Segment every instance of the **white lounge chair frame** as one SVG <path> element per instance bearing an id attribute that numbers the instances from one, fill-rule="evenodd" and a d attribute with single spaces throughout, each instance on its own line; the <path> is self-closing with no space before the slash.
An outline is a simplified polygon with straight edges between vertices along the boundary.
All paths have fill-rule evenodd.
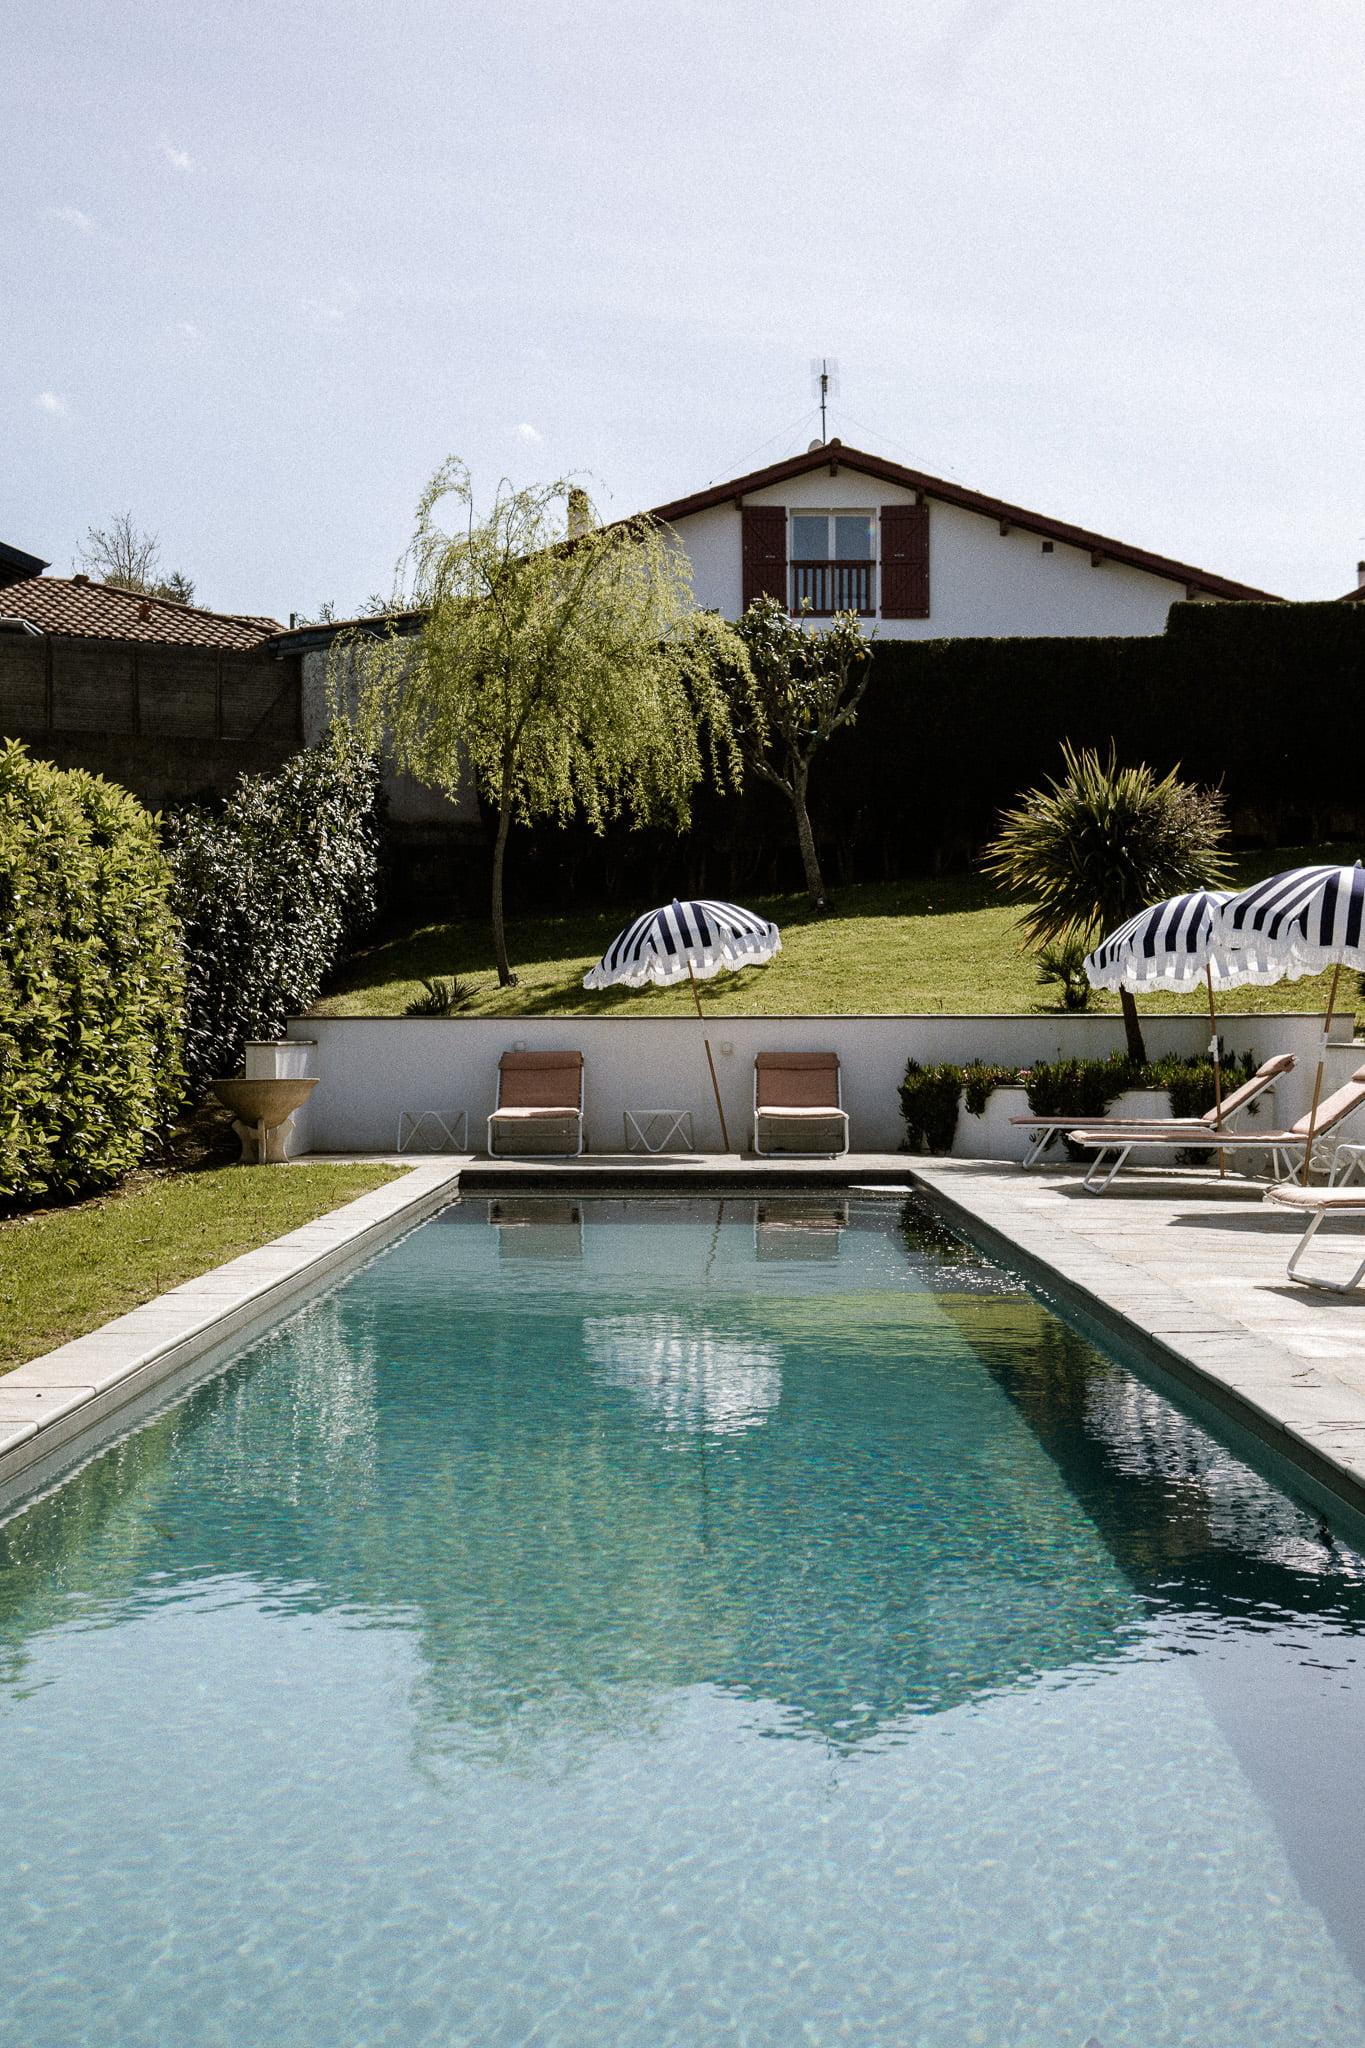
<path id="1" fill-rule="evenodd" d="M 1201 1149 L 1263 1152 L 1270 1169 L 1283 1179 L 1302 1168 L 1312 1125 L 1313 1168 L 1331 1169 L 1335 1147 L 1328 1142 L 1331 1132 L 1365 1104 L 1365 1069 L 1362 1065 L 1345 1085 L 1319 1105 L 1315 1121 L 1307 1114 L 1289 1129 L 1271 1132 L 1239 1132 L 1225 1136 L 1224 1146 L 1209 1143 L 1206 1130 L 1193 1140 Z M 1096 1154 L 1081 1184 L 1087 1193 L 1104 1194 L 1135 1148 L 1147 1147 L 1168 1151 L 1189 1146 L 1192 1140 L 1188 1126 L 1152 1124 L 1148 1126 L 1127 1126 L 1120 1134 L 1101 1125 L 1072 1128 L 1067 1135 L 1075 1143 Z M 1113 1155 L 1113 1163 L 1104 1171 L 1104 1162 Z"/>
<path id="2" fill-rule="evenodd" d="M 580 1157 L 584 1151 L 585 1072 L 582 1054 L 512 1052 L 504 1053 L 499 1062 L 497 1106 L 488 1118 L 487 1147 L 491 1158 Z M 531 1075 L 563 1075 L 565 1091 L 569 1090 L 568 1077 L 572 1074 L 575 1102 L 550 1100 L 555 1088 L 515 1092 L 545 1093 L 546 1101 L 505 1105 L 503 1098 L 507 1075 L 516 1073 Z M 494 1141 L 499 1131 L 519 1131 L 545 1138 L 551 1142 L 499 1150 Z"/>
<path id="3" fill-rule="evenodd" d="M 1296 1184 L 1269 1189 L 1264 1199 L 1269 1204 L 1307 1213 L 1309 1221 L 1287 1264 L 1287 1277 L 1299 1284 L 1323 1291 L 1345 1294 L 1357 1289 L 1365 1277 L 1365 1255 L 1348 1278 L 1340 1279 L 1300 1272 L 1300 1267 L 1325 1217 L 1334 1214 L 1354 1214 L 1365 1220 L 1365 1189 L 1334 1187 L 1316 1190 Z"/>
<path id="4" fill-rule="evenodd" d="M 1196 1118 L 1141 1119 L 1105 1117 L 1086 1129 L 1111 1129 L 1121 1133 L 1137 1128 L 1189 1132 L 1191 1144 L 1201 1144 L 1201 1133 L 1208 1131 L 1216 1138 L 1227 1130 L 1227 1119 L 1247 1111 L 1277 1079 L 1292 1070 L 1296 1063 L 1294 1054 L 1280 1054 L 1267 1061 L 1237 1089 L 1228 1096 L 1222 1107 L 1223 1122 L 1219 1124 L 1215 1108 Z M 1074 1114 L 1055 1117 L 1012 1116 L 1011 1125 L 1028 1129 L 1028 1150 L 1021 1164 L 1025 1172 L 1037 1164 L 1058 1137 L 1077 1127 Z"/>
<path id="5" fill-rule="evenodd" d="M 766 1053 L 757 1055 L 754 1066 L 754 1152 L 759 1157 L 839 1157 L 849 1152 L 849 1119 L 842 1105 L 842 1071 L 837 1055 L 830 1053 Z M 834 1100 L 833 1104 L 800 1104 L 760 1103 L 760 1076 L 784 1072 L 833 1072 Z M 834 1145 L 763 1144 L 764 1125 L 784 1123 L 798 1130 L 826 1125 L 838 1131 L 839 1142 Z"/>

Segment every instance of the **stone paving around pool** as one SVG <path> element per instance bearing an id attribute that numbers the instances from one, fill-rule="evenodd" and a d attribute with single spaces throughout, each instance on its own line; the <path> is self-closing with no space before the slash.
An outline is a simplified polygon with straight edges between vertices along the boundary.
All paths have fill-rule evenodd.
<path id="1" fill-rule="evenodd" d="M 1006 1163 L 914 1157 L 907 1174 L 951 1220 L 1046 1287 L 1051 1280 L 1114 1333 L 1137 1338 L 1181 1381 L 1255 1432 L 1317 1481 L 1365 1512 L 1365 1289 L 1346 1297 L 1318 1292 L 1287 1280 L 1285 1267 L 1306 1219 L 1264 1205 L 1262 1184 L 1195 1173 L 1133 1174 L 1100 1199 L 1082 1191 L 1079 1170 L 1061 1168 L 1028 1175 Z M 1361 1219 L 1326 1221 L 1312 1247 L 1315 1270 L 1346 1271 L 1360 1255 Z"/>

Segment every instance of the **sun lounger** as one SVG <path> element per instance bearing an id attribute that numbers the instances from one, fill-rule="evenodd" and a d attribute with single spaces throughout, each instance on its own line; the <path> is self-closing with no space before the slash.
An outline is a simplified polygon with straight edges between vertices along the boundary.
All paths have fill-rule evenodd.
<path id="1" fill-rule="evenodd" d="M 1264 1062 L 1254 1075 L 1226 1096 L 1221 1107 L 1223 1124 L 1257 1100 L 1274 1081 L 1294 1068 L 1296 1056 L 1282 1053 Z M 1022 1164 L 1026 1170 L 1035 1165 L 1058 1137 L 1076 1127 L 1075 1112 L 1060 1116 L 1021 1115 L 1010 1118 L 1011 1124 L 1029 1132 L 1029 1149 Z M 1198 1143 L 1202 1129 L 1218 1134 L 1217 1110 L 1213 1108 L 1197 1118 L 1145 1119 L 1107 1117 L 1086 1128 L 1125 1131 L 1137 1127 L 1184 1130 L 1190 1133 L 1189 1143 Z"/>
<path id="2" fill-rule="evenodd" d="M 754 1073 L 754 1151 L 761 1156 L 837 1156 L 848 1151 L 848 1118 L 842 1107 L 840 1063 L 834 1052 L 770 1052 L 757 1055 Z"/>
<path id="3" fill-rule="evenodd" d="M 1135 1147 L 1174 1152 L 1192 1144 L 1190 1126 L 1151 1124 L 1126 1126 L 1120 1131 L 1100 1125 L 1074 1128 L 1067 1132 L 1069 1140 L 1097 1154 L 1082 1183 L 1088 1192 L 1099 1194 L 1106 1190 Z M 1253 1150 L 1265 1155 L 1270 1169 L 1283 1179 L 1302 1167 L 1310 1131 L 1310 1117 L 1307 1113 L 1288 1129 L 1268 1132 L 1244 1131 L 1223 1134 L 1227 1150 L 1242 1153 Z M 1365 1065 L 1357 1069 L 1349 1082 L 1319 1104 L 1314 1129 L 1314 1146 L 1365 1104 Z M 1192 1139 L 1204 1149 L 1215 1149 L 1204 1126 Z M 1099 1179 L 1104 1162 L 1113 1154 L 1113 1163 Z"/>
<path id="4" fill-rule="evenodd" d="M 1365 1278 L 1365 1256 L 1347 1279 L 1334 1279 L 1301 1273 L 1298 1268 L 1324 1218 L 1330 1215 L 1353 1215 L 1365 1221 L 1365 1187 L 1340 1187 L 1314 1188 L 1293 1184 L 1270 1187 L 1264 1198 L 1266 1203 L 1300 1212 L 1308 1217 L 1305 1230 L 1288 1262 L 1287 1273 L 1289 1278 L 1309 1287 L 1341 1293 L 1353 1291 Z"/>
<path id="5" fill-rule="evenodd" d="M 584 1063 L 580 1051 L 522 1052 L 505 1052 L 500 1059 L 497 1106 L 488 1119 L 488 1152 L 491 1157 L 578 1156 L 584 1149 L 583 1120 Z"/>

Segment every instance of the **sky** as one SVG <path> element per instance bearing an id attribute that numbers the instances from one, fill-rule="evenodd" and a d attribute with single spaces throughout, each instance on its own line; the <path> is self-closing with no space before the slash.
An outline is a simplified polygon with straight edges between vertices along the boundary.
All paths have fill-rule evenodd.
<path id="1" fill-rule="evenodd" d="M 499 484 L 575 475 L 609 516 L 656 504 L 800 450 L 815 434 L 810 359 L 832 354 L 841 369 L 830 434 L 1020 505 L 1294 598 L 1340 596 L 1365 553 L 1365 262 L 1365 6 L 1354 0 L 706 0 L 384 0 L 3 0 L 7 114 L 0 281 L 0 537 L 70 573 L 87 528 L 127 508 L 214 608 L 289 617 L 391 591 L 423 484 L 447 454 L 462 456 L 485 503 Z"/>

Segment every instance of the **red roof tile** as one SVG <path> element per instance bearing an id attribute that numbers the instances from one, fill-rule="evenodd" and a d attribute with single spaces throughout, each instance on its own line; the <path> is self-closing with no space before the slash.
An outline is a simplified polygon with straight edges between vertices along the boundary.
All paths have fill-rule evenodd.
<path id="1" fill-rule="evenodd" d="M 279 623 L 271 618 L 220 614 L 164 599 L 75 578 L 39 576 L 0 587 L 0 618 L 20 618 L 42 633 L 238 650 L 250 649 L 280 631 Z"/>

